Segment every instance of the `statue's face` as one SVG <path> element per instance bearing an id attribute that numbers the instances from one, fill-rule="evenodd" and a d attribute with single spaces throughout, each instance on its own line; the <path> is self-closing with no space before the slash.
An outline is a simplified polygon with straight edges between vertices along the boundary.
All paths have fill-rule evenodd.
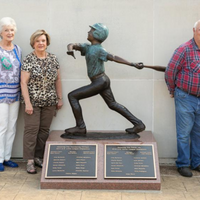
<path id="1" fill-rule="evenodd" d="M 88 33 L 88 37 L 87 40 L 91 42 L 92 41 L 94 40 L 93 34 L 94 30 L 92 27 Z"/>

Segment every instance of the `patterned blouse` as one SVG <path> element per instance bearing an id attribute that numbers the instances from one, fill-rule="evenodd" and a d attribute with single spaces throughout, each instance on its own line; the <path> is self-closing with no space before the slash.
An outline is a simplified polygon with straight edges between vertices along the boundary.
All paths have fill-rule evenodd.
<path id="1" fill-rule="evenodd" d="M 14 49 L 10 50 L 5 50 L 0 47 L 0 103 L 5 103 L 10 104 L 16 101 L 19 101 L 20 99 L 20 77 L 21 57 L 21 50 L 19 46 L 15 45 L 14 44 Z"/>
<path id="2" fill-rule="evenodd" d="M 56 90 L 55 85 L 55 83 L 57 79 L 57 70 L 60 68 L 59 63 L 55 55 L 47 52 L 47 56 L 44 60 L 39 58 L 32 52 L 33 53 L 28 54 L 23 61 L 22 66 L 22 71 L 25 71 L 30 73 L 30 78 L 28 84 L 28 88 L 30 100 L 32 104 L 32 106 L 38 107 L 51 106 L 55 105 L 58 103 Z M 22 95 L 21 103 L 25 103 Z"/>

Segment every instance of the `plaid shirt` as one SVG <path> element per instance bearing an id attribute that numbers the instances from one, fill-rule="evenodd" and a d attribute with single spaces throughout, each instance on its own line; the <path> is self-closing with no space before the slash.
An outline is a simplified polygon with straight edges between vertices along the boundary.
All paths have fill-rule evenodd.
<path id="1" fill-rule="evenodd" d="M 176 49 L 166 69 L 165 76 L 165 80 L 167 84 L 170 94 L 174 94 L 175 87 L 177 87 L 190 94 L 196 95 L 200 96 L 200 50 L 196 44 L 193 38 Z"/>

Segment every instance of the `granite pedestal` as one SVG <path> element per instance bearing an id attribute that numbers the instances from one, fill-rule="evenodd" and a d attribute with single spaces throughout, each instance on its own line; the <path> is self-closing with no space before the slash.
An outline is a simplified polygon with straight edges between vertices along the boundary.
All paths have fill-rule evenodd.
<path id="1" fill-rule="evenodd" d="M 52 131 L 50 134 L 46 144 L 42 173 L 41 178 L 41 189 L 95 189 L 118 190 L 161 190 L 161 183 L 159 166 L 157 149 L 157 145 L 155 140 L 152 134 L 152 132 L 148 131 L 144 131 L 138 134 L 140 138 L 133 139 L 127 138 L 129 139 L 105 139 L 101 140 L 95 139 L 64 139 L 59 136 L 64 133 L 61 131 Z M 154 155 L 154 164 L 155 162 L 154 168 L 156 176 L 152 179 L 138 178 L 113 178 L 115 179 L 105 178 L 104 174 L 105 170 L 105 165 L 104 167 L 105 162 L 104 157 L 105 149 L 105 145 L 151 145 L 153 149 Z M 48 155 L 50 145 L 97 145 L 97 174 L 95 178 L 45 178 L 48 162 L 49 153 Z M 99 131 L 99 133 L 114 133 L 119 134 L 120 131 Z M 94 132 L 98 134 L 98 130 Z M 126 164 L 129 165 L 129 163 Z"/>

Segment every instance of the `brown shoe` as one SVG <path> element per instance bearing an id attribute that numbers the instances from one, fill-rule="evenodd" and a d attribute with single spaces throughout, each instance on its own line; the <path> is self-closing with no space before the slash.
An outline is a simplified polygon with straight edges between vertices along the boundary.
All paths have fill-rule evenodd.
<path id="1" fill-rule="evenodd" d="M 35 167 L 34 162 L 30 163 L 27 163 L 27 173 L 32 174 L 36 174 L 37 172 L 37 171 Z"/>
<path id="2" fill-rule="evenodd" d="M 176 170 L 180 173 L 179 174 L 185 177 L 192 177 L 193 175 L 189 167 L 181 167 Z"/>
<path id="3" fill-rule="evenodd" d="M 43 167 L 43 159 L 38 158 L 34 158 L 35 165 L 41 168 Z"/>

